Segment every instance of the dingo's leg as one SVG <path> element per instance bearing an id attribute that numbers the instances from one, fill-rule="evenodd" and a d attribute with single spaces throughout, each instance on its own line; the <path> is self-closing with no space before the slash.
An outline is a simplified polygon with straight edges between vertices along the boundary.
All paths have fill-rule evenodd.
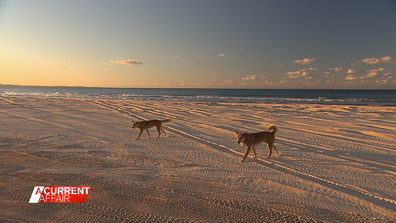
<path id="1" fill-rule="evenodd" d="M 257 158 L 256 152 L 254 147 L 252 147 L 252 148 L 254 154 L 254 158 Z"/>
<path id="2" fill-rule="evenodd" d="M 159 138 L 161 134 L 160 130 L 161 131 L 163 131 L 165 135 L 166 135 L 164 131 L 165 130 L 162 130 L 161 126 L 156 126 L 156 127 L 158 134 L 157 138 Z"/>
<path id="3" fill-rule="evenodd" d="M 140 130 L 139 134 L 137 138 L 134 140 L 138 140 L 140 137 L 143 131 L 144 130 Z"/>
<path id="4" fill-rule="evenodd" d="M 147 129 L 145 130 L 149 137 L 150 138 L 151 138 L 149 133 Z"/>
<path id="5" fill-rule="evenodd" d="M 241 161 L 244 161 L 246 158 L 250 150 L 250 147 L 248 146 L 247 145 L 246 150 L 244 157 Z"/>
<path id="6" fill-rule="evenodd" d="M 272 153 L 272 151 L 273 143 L 268 143 L 267 145 L 269 150 L 269 154 L 267 158 L 267 159 L 270 158 L 270 157 Z"/>

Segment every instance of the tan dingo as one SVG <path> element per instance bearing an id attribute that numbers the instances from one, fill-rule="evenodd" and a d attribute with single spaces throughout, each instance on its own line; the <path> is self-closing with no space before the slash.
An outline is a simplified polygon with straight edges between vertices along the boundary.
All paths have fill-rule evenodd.
<path id="1" fill-rule="evenodd" d="M 255 158 L 257 158 L 256 152 L 254 146 L 255 146 L 263 142 L 267 143 L 269 151 L 269 154 L 267 158 L 271 158 L 270 157 L 272 153 L 272 148 L 274 148 L 277 154 L 279 154 L 276 149 L 274 145 L 275 141 L 275 136 L 274 136 L 278 129 L 275 125 L 270 125 L 267 127 L 267 131 L 260 132 L 256 133 L 240 133 L 236 132 L 237 143 L 239 144 L 242 143 L 246 145 L 246 151 L 244 157 L 242 160 L 243 162 L 252 148 L 254 155 Z M 272 129 L 274 131 L 269 131 Z"/>
<path id="2" fill-rule="evenodd" d="M 171 121 L 168 119 L 164 120 L 158 120 L 140 121 L 136 122 L 132 121 L 132 128 L 138 128 L 140 131 L 138 137 L 135 139 L 137 140 L 139 139 L 144 129 L 146 131 L 150 139 L 150 135 L 147 129 L 154 127 L 156 127 L 157 130 L 159 135 L 158 134 L 157 138 L 161 135 L 160 130 L 161 132 L 162 130 L 166 137 L 166 135 L 165 131 L 161 128 L 162 124 L 162 123 L 166 123 Z"/>

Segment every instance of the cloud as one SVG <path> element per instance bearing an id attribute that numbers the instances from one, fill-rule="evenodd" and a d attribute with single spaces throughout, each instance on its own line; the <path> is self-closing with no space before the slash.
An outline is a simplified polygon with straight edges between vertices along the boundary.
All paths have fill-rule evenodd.
<path id="1" fill-rule="evenodd" d="M 361 79 L 370 78 L 376 77 L 379 73 L 380 71 L 384 71 L 384 68 L 379 68 L 381 69 L 375 69 L 367 71 L 366 70 L 366 75 L 362 77 L 361 78 Z"/>
<path id="2" fill-rule="evenodd" d="M 385 56 L 387 57 L 381 57 L 381 61 L 385 63 L 390 62 L 394 62 L 394 60 L 389 56 Z"/>
<path id="3" fill-rule="evenodd" d="M 381 79 L 383 80 L 377 79 L 376 82 L 376 84 L 386 84 L 388 80 L 386 79 Z"/>
<path id="4" fill-rule="evenodd" d="M 350 74 L 345 77 L 345 80 L 362 80 L 360 81 L 372 79 L 377 77 L 381 74 L 382 74 L 382 78 L 385 79 L 392 78 L 391 73 L 383 68 L 379 68 L 377 69 L 367 70 L 365 73 L 365 74 L 357 76 L 355 75 L 350 75 L 356 71 L 350 69 L 347 73 Z"/>
<path id="5" fill-rule="evenodd" d="M 298 71 L 290 71 L 287 73 L 286 74 L 288 77 L 293 79 L 301 77 L 307 77 L 308 75 L 309 74 L 305 71 L 308 69 L 302 69 Z"/>
<path id="6" fill-rule="evenodd" d="M 268 78 L 267 77 L 267 75 L 252 75 L 248 76 L 241 78 L 245 81 L 260 79 Z"/>
<path id="7" fill-rule="evenodd" d="M 333 70 L 337 72 L 339 72 L 343 70 L 343 68 L 341 67 L 337 68 L 329 68 L 329 70 Z"/>
<path id="8" fill-rule="evenodd" d="M 345 80 L 356 80 L 357 78 L 357 76 L 353 75 L 347 75 L 345 78 Z"/>
<path id="9" fill-rule="evenodd" d="M 171 57 L 175 58 L 179 58 L 181 56 L 177 55 L 174 55 Z"/>
<path id="10" fill-rule="evenodd" d="M 306 58 L 302 60 L 295 60 L 294 63 L 301 64 L 309 64 L 313 62 L 314 61 L 316 60 L 313 58 Z"/>
<path id="11" fill-rule="evenodd" d="M 235 84 L 233 83 L 235 82 L 231 79 L 229 80 L 227 80 L 219 84 L 222 86 L 226 85 L 224 86 L 226 86 Z"/>
<path id="12" fill-rule="evenodd" d="M 127 60 L 122 60 L 110 61 L 110 62 L 118 64 L 127 65 L 141 65 L 142 63 L 142 62 L 129 59 Z"/>
<path id="13" fill-rule="evenodd" d="M 68 69 L 68 67 L 61 67 L 61 69 Z"/>
<path id="14" fill-rule="evenodd" d="M 309 68 L 310 71 L 317 71 L 319 69 L 315 68 Z"/>
<path id="15" fill-rule="evenodd" d="M 395 63 L 395 60 L 393 59 L 389 56 L 384 56 L 386 57 L 380 57 L 380 59 L 376 58 L 368 58 L 361 60 L 363 61 L 358 61 L 357 63 L 361 62 L 367 64 L 371 64 L 388 63 L 393 63 L 391 64 Z"/>
<path id="16" fill-rule="evenodd" d="M 352 74 L 356 72 L 356 71 L 352 69 L 348 69 L 347 74 Z"/>
<path id="17" fill-rule="evenodd" d="M 381 62 L 379 59 L 375 58 L 365 58 L 367 59 L 363 59 L 362 62 L 368 64 L 377 64 Z"/>
<path id="18" fill-rule="evenodd" d="M 225 55 L 226 54 L 222 53 L 217 56 L 221 57 L 225 57 Z"/>
<path id="19" fill-rule="evenodd" d="M 126 60 L 111 60 L 107 62 L 101 63 L 101 65 L 120 64 L 121 65 L 142 65 L 142 62 L 133 60 L 132 59 L 128 59 Z"/>

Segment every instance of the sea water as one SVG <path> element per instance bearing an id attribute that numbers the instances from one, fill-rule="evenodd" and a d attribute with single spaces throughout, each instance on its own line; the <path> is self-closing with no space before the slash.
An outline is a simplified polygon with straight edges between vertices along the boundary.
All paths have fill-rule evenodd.
<path id="1" fill-rule="evenodd" d="M 352 105 L 396 106 L 396 90 L 322 90 L 280 89 L 178 89 L 150 88 L 104 88 L 82 87 L 56 87 L 22 86 L 0 86 L 0 96 L 7 97 L 73 98 L 94 99 L 114 99 L 131 100 L 164 101 L 182 101 L 205 102 L 230 103 L 300 103 L 319 104 Z"/>

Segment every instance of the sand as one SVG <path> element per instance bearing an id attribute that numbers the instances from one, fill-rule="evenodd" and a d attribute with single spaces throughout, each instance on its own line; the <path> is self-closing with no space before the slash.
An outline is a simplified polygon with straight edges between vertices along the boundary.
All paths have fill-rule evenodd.
<path id="1" fill-rule="evenodd" d="M 0 97 L 0 221 L 12 222 L 226 222 L 393 222 L 396 218 L 396 107 L 387 107 L 299 104 L 245 104 L 181 102 L 160 102 L 117 100 Z M 85 204 L 28 204 L 34 186 L 92 186 L 91 192 Z M 276 143 L 279 154 L 267 160 L 268 148 L 263 144 L 257 147 L 258 158 L 254 159 L 251 153 L 245 162 L 240 162 L 246 149 L 235 142 L 235 131 L 254 132 L 264 130 L 270 124 L 276 124 L 279 129 Z M 144 133 L 137 141 L 138 130 L 131 128 L 131 120 L 162 119 L 172 119 L 163 127 L 168 135 L 158 138 L 155 129 L 150 129 L 151 139 Z"/>

